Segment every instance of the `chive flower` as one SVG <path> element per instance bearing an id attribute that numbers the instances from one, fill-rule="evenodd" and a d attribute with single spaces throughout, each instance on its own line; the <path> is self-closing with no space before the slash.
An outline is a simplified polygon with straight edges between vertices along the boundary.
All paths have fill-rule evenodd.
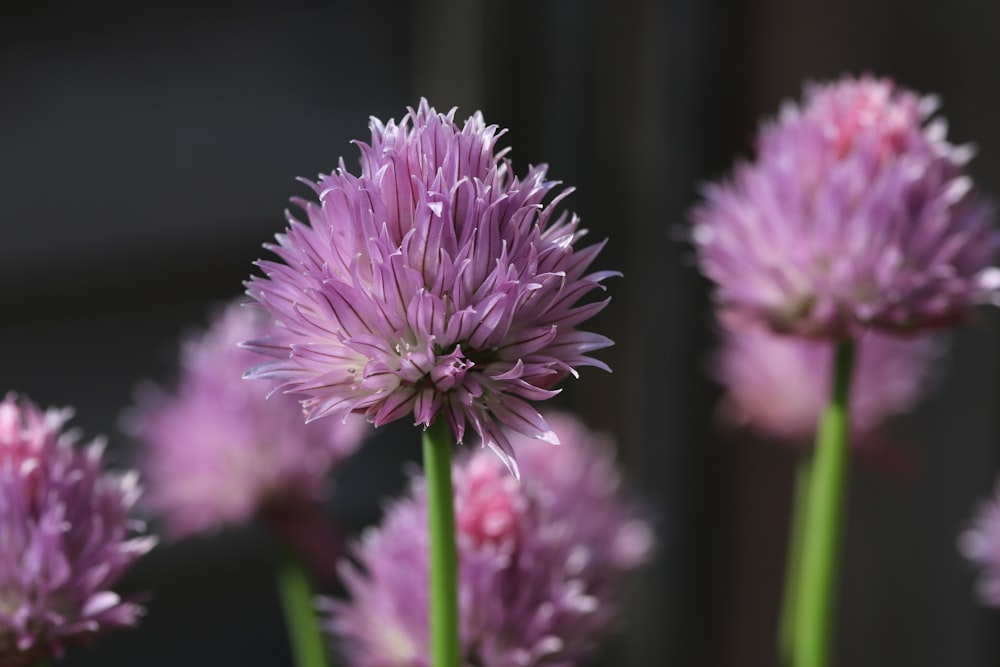
<path id="1" fill-rule="evenodd" d="M 42 410 L 28 400 L 9 393 L 0 404 L 0 666 L 18 667 L 61 656 L 67 646 L 86 642 L 105 631 L 134 625 L 143 612 L 142 607 L 117 595 L 112 589 L 129 567 L 156 544 L 155 537 L 138 535 L 144 528 L 129 514 L 141 492 L 136 472 L 112 473 L 104 470 L 102 458 L 105 445 L 100 439 L 78 448 L 78 435 L 64 426 L 73 413 L 68 409 Z"/>
<path id="2" fill-rule="evenodd" d="M 704 189 L 705 200 L 692 210 L 692 235 L 702 270 L 716 285 L 715 296 L 722 315 L 730 326 L 752 325 L 790 334 L 831 338 L 857 337 L 869 328 L 904 332 L 951 326 L 966 319 L 975 304 L 997 301 L 1000 273 L 993 265 L 998 244 L 991 206 L 978 196 L 965 167 L 975 151 L 969 146 L 949 143 L 945 121 L 934 116 L 939 104 L 934 97 L 922 97 L 889 81 L 866 76 L 807 86 L 802 104 L 786 103 L 777 118 L 761 126 L 755 161 L 738 163 L 729 178 Z"/>
<path id="3" fill-rule="evenodd" d="M 304 213 L 304 221 L 288 215 L 288 228 L 268 247 L 279 260 L 257 262 L 265 275 L 250 278 L 246 291 L 272 314 L 282 327 L 271 336 L 245 343 L 249 348 L 274 358 L 250 370 L 248 377 L 278 380 L 281 390 L 300 397 L 311 421 L 329 415 L 363 414 L 377 426 L 412 414 L 416 424 L 426 427 L 440 417 L 460 443 L 470 428 L 516 472 L 514 453 L 504 428 L 551 443 L 558 438 L 532 403 L 556 395 L 553 385 L 582 366 L 608 367 L 588 354 L 612 344 L 606 337 L 576 328 L 608 304 L 588 299 L 614 271 L 587 272 L 604 243 L 575 247 L 584 234 L 575 215 L 555 212 L 569 190 L 546 178 L 546 165 L 530 167 L 524 177 L 515 176 L 506 151 L 495 146 L 504 131 L 486 123 L 478 111 L 461 125 L 454 121 L 455 110 L 439 114 L 424 100 L 398 123 L 371 119 L 371 143 L 355 142 L 360 152 L 360 175 L 353 175 L 344 165 L 310 185 L 317 200 L 292 199 Z"/>
<path id="4" fill-rule="evenodd" d="M 720 344 L 711 361 L 710 373 L 725 391 L 718 415 L 726 424 L 742 427 L 763 437 L 798 446 L 812 444 L 821 414 L 827 403 L 833 364 L 832 351 L 827 341 L 776 334 L 756 329 L 723 329 Z M 879 443 L 878 432 L 886 422 L 911 410 L 923 399 L 935 384 L 943 354 L 943 340 L 938 336 L 898 336 L 869 330 L 858 342 L 850 404 L 852 441 L 860 446 Z"/>
<path id="5" fill-rule="evenodd" d="M 981 601 L 988 606 L 1000 607 L 1000 484 L 998 484 L 992 496 L 980 502 L 969 525 L 961 534 L 959 540 L 959 549 L 962 555 L 980 570 L 976 583 L 976 591 Z"/>
<path id="6" fill-rule="evenodd" d="M 600 641 L 622 624 L 621 591 L 626 575 L 650 558 L 654 537 L 648 521 L 627 492 L 611 455 L 611 441 L 586 429 L 577 419 L 554 413 L 548 418 L 563 444 L 552 448 L 524 447 L 519 456 L 524 478 L 518 483 L 496 458 L 481 450 L 466 453 L 454 465 L 461 664 L 494 667 L 577 665 L 593 657 Z M 332 602 L 329 627 L 354 667 L 429 667 L 426 502 L 424 479 L 415 478 L 410 495 L 389 506 L 381 526 L 369 529 L 354 547 L 354 563 L 343 562 L 342 579 L 352 600 Z M 519 447 L 528 437 L 516 435 L 511 438 Z"/>
<path id="7" fill-rule="evenodd" d="M 142 444 L 141 466 L 148 481 L 147 509 L 164 520 L 166 533 L 176 539 L 240 524 L 260 515 L 281 519 L 285 525 L 298 514 L 304 517 L 310 508 L 324 501 L 331 470 L 360 446 L 365 430 L 363 420 L 352 419 L 343 424 L 336 420 L 315 424 L 304 424 L 301 408 L 295 399 L 278 394 L 267 397 L 274 384 L 242 379 L 245 369 L 254 363 L 257 354 L 238 347 L 241 340 L 264 335 L 274 323 L 262 310 L 231 303 L 213 315 L 209 328 L 186 338 L 181 350 L 180 372 L 174 387 L 163 388 L 150 384 L 141 387 L 136 406 L 124 415 L 124 428 Z"/>

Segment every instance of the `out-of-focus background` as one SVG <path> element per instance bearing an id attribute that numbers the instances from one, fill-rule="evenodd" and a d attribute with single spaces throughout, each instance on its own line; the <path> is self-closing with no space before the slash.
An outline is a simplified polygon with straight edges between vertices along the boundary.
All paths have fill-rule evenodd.
<path id="1" fill-rule="evenodd" d="M 133 453 L 117 422 L 141 378 L 168 379 L 182 332 L 201 325 L 208 307 L 237 294 L 263 244 L 283 228 L 287 198 L 308 193 L 294 178 L 332 170 L 341 155 L 352 168 L 357 155 L 348 140 L 367 137 L 367 116 L 399 118 L 424 95 L 440 110 L 457 104 L 461 118 L 477 109 L 510 132 L 504 140 L 520 173 L 531 163 L 548 162 L 551 175 L 579 188 L 566 205 L 580 214 L 594 239 L 611 238 L 598 267 L 621 269 L 626 278 L 610 282 L 611 304 L 592 327 L 618 342 L 601 356 L 615 369 L 611 377 L 589 369 L 557 401 L 618 438 L 629 478 L 654 514 L 659 534 L 658 558 L 633 584 L 623 635 L 608 647 L 605 665 L 771 666 L 794 457 L 773 445 L 724 435 L 711 424 L 718 391 L 703 372 L 713 337 L 708 292 L 677 233 L 702 181 L 721 175 L 735 155 L 748 155 L 757 121 L 800 93 L 802 80 L 865 72 L 888 75 L 915 89 L 941 95 L 954 142 L 974 141 L 981 151 L 971 168 L 982 189 L 1000 197 L 1000 5 L 972 0 L 862 2 L 627 0 L 320 2 L 291 0 L 281 3 L 7 3 L 0 13 L 0 389 L 21 391 L 43 405 L 73 405 L 86 435 L 108 434 L 114 461 L 126 465 Z M 1000 314 L 985 311 L 976 323 L 955 336 L 946 380 L 920 413 L 898 425 L 916 464 L 907 476 L 860 468 L 853 473 L 842 583 L 839 665 L 995 665 L 1000 657 L 1000 618 L 974 601 L 972 569 L 956 554 L 955 541 L 975 503 L 989 493 L 1000 466 Z M 117 633 L 66 658 L 65 665 L 289 665 L 270 569 L 268 542 L 256 528 L 159 548 L 135 569 L 124 587 L 152 591 L 148 616 L 137 630 Z M 402 424 L 385 429 L 340 479 L 331 509 L 352 531 L 377 518 L 380 497 L 399 489 L 401 463 L 419 455 L 415 433 Z"/>

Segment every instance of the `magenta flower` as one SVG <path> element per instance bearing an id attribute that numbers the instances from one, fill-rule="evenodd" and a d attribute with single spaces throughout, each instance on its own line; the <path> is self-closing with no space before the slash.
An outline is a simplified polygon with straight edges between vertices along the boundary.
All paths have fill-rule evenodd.
<path id="1" fill-rule="evenodd" d="M 961 534 L 959 541 L 959 548 L 962 554 L 982 570 L 977 582 L 977 591 L 984 604 L 1000 608 L 1000 483 L 993 496 L 979 505 L 969 527 Z"/>
<path id="2" fill-rule="evenodd" d="M 50 655 L 61 656 L 66 645 L 86 641 L 98 633 L 135 624 L 143 608 L 120 598 L 111 588 L 131 564 L 155 545 L 155 538 L 129 536 L 143 527 L 127 515 L 141 492 L 136 473 L 112 474 L 102 470 L 103 441 L 95 441 L 83 448 L 76 448 L 77 435 L 62 428 L 71 415 L 71 410 L 41 410 L 26 400 L 19 401 L 10 393 L 0 404 L 0 665 L 11 667 L 31 664 Z"/>
<path id="3" fill-rule="evenodd" d="M 553 220 L 554 210 L 569 189 L 544 202 L 559 183 L 546 180 L 546 166 L 533 167 L 519 180 L 495 143 L 503 133 L 476 113 L 461 126 L 423 101 L 399 123 L 371 120 L 372 144 L 357 142 L 361 152 L 361 176 L 353 176 L 343 167 L 311 184 L 320 202 L 292 200 L 306 212 L 305 224 L 289 216 L 289 227 L 270 248 L 282 262 L 258 262 L 268 278 L 251 277 L 247 292 L 268 309 L 284 328 L 268 339 L 248 342 L 246 346 L 277 358 L 250 371 L 249 376 L 280 380 L 282 390 L 300 395 L 311 420 L 332 414 L 363 413 L 377 426 L 413 413 L 416 423 L 426 427 L 441 415 L 461 442 L 468 425 L 514 469 L 513 452 L 501 425 L 535 438 L 555 442 L 555 434 L 530 402 L 554 396 L 553 385 L 580 366 L 608 367 L 587 354 L 612 344 L 607 338 L 575 328 L 606 305 L 607 301 L 578 303 L 615 272 L 586 272 L 604 243 L 573 251 L 582 234 L 576 217 L 565 213 Z"/>
<path id="4" fill-rule="evenodd" d="M 974 194 L 972 181 L 963 169 L 974 152 L 967 146 L 954 146 L 946 140 L 946 122 L 930 118 L 938 106 L 934 98 L 923 98 L 884 79 L 846 77 L 834 83 L 807 86 L 802 107 L 786 104 L 777 120 L 760 129 L 756 162 L 738 164 L 728 182 L 708 186 L 705 201 L 692 212 L 693 236 L 703 272 L 717 284 L 716 298 L 728 323 L 751 323 L 782 332 L 825 337 L 857 336 L 868 328 L 909 331 L 952 324 L 966 318 L 973 304 L 995 302 L 1000 272 L 992 266 L 999 241 L 992 227 L 992 208 Z"/>
<path id="5" fill-rule="evenodd" d="M 833 357 L 829 344 L 824 341 L 773 334 L 764 330 L 723 330 L 721 345 L 712 361 L 711 373 L 725 391 L 720 416 L 728 422 L 744 426 L 762 436 L 800 445 L 812 443 L 821 413 L 827 404 L 831 377 Z M 924 336 L 900 337 L 871 331 L 859 338 L 850 401 L 851 422 L 855 443 L 862 446 L 873 443 L 873 436 L 884 422 L 913 408 L 935 384 L 937 366 L 943 354 L 943 342 L 936 337 Z"/>
<path id="6" fill-rule="evenodd" d="M 216 315 L 208 331 L 186 341 L 181 353 L 181 372 L 176 388 L 168 392 L 148 386 L 139 395 L 138 407 L 126 415 L 125 428 L 144 444 L 142 467 L 149 481 L 148 508 L 165 518 L 167 532 L 176 538 L 245 522 L 258 513 L 276 513 L 288 519 L 290 506 L 299 511 L 323 500 L 330 469 L 360 446 L 365 425 L 361 419 L 305 425 L 301 408 L 295 400 L 283 395 L 266 396 L 274 384 L 241 379 L 244 372 L 256 359 L 256 355 L 237 346 L 240 341 L 265 335 L 272 321 L 258 309 L 232 304 Z"/>
<path id="7" fill-rule="evenodd" d="M 460 460 L 454 468 L 459 578 L 461 664 L 485 667 L 514 667 L 526 665 L 575 665 L 593 654 L 596 644 L 621 620 L 617 597 L 625 573 L 643 563 L 650 555 L 653 535 L 647 522 L 623 493 L 620 475 L 612 460 L 609 441 L 593 434 L 569 416 L 549 417 L 563 445 L 552 448 L 525 447 L 519 459 L 525 474 L 519 484 L 495 458 L 479 450 Z M 330 630 L 342 643 L 354 667 L 429 667 L 426 505 L 424 480 L 416 479 L 411 496 L 390 506 L 381 527 L 369 529 L 355 549 L 358 566 L 344 564 L 343 579 L 353 601 L 333 604 Z M 514 438 L 516 446 L 527 438 Z"/>

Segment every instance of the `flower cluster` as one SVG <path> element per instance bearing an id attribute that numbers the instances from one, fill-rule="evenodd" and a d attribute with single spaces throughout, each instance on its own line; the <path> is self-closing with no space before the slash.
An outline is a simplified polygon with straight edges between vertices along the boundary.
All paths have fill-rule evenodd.
<path id="1" fill-rule="evenodd" d="M 563 445 L 552 448 L 525 447 L 519 459 L 525 474 L 520 485 L 495 458 L 479 450 L 455 465 L 455 508 L 458 538 L 461 664 L 488 667 L 513 667 L 523 665 L 573 665 L 586 658 L 618 620 L 617 597 L 624 573 L 646 561 L 652 548 L 652 531 L 643 516 L 623 496 L 620 477 L 611 457 L 608 443 L 568 416 L 553 415 L 549 418 Z M 330 626 L 357 667 L 426 667 L 428 663 L 427 507 L 423 480 L 416 479 L 411 496 L 390 507 L 381 527 L 368 530 L 354 551 L 360 567 L 346 566 L 342 575 L 353 602 L 335 604 Z"/>
<path id="2" fill-rule="evenodd" d="M 805 444 L 813 440 L 820 415 L 827 402 L 832 372 L 832 350 L 826 341 L 779 335 L 755 329 L 723 330 L 721 345 L 712 361 L 711 374 L 726 390 L 720 415 L 728 422 L 744 426 L 760 435 L 788 443 Z M 850 402 L 852 441 L 863 446 L 886 420 L 909 411 L 925 396 L 934 383 L 937 367 L 943 352 L 943 341 L 935 336 L 901 337 L 870 331 L 859 339 Z"/>
<path id="3" fill-rule="evenodd" d="M 755 162 L 738 164 L 729 182 L 708 186 L 705 201 L 692 212 L 693 236 L 703 272 L 715 282 L 720 310 L 729 323 L 760 325 L 781 332 L 824 337 L 858 336 L 868 328 L 909 331 L 952 324 L 965 318 L 973 304 L 996 300 L 1000 271 L 992 267 L 999 241 L 991 224 L 992 208 L 974 194 L 972 181 L 964 170 L 973 150 L 947 142 L 945 121 L 932 118 L 938 102 L 897 87 L 888 80 L 865 77 L 806 87 L 803 105 L 786 104 L 777 120 L 761 128 Z"/>
<path id="4" fill-rule="evenodd" d="M 142 467 L 149 483 L 148 508 L 166 519 L 166 531 L 176 538 L 244 522 L 263 510 L 290 505 L 298 507 L 323 500 L 327 476 L 333 466 L 360 447 L 365 425 L 361 419 L 304 424 L 301 406 L 291 397 L 277 395 L 266 397 L 273 384 L 244 380 L 241 375 L 256 359 L 256 354 L 238 347 L 239 341 L 265 335 L 272 322 L 261 310 L 232 304 L 216 314 L 208 331 L 188 339 L 182 348 L 180 377 L 175 389 L 169 392 L 148 385 L 141 391 L 137 407 L 126 415 L 125 428 L 144 444 Z"/>
<path id="5" fill-rule="evenodd" d="M 49 655 L 61 655 L 65 645 L 88 639 L 98 632 L 134 624 L 143 610 L 138 605 L 120 598 L 111 588 L 134 561 L 153 547 L 156 538 L 130 536 L 142 527 L 127 515 L 140 493 L 136 473 L 112 474 L 102 470 L 103 443 L 97 440 L 83 448 L 76 448 L 76 436 L 62 428 L 71 415 L 70 410 L 43 410 L 10 394 L 0 404 L 0 664 L 7 666 L 29 665 Z"/>
<path id="6" fill-rule="evenodd" d="M 614 272 L 587 272 L 603 243 L 573 251 L 582 234 L 576 215 L 552 216 L 568 189 L 546 202 L 559 183 L 546 180 L 546 166 L 533 166 L 521 180 L 495 144 L 503 133 L 476 113 L 461 126 L 423 101 L 399 123 L 371 120 L 371 144 L 357 143 L 361 153 L 361 176 L 352 175 L 343 167 L 311 184 L 320 202 L 292 200 L 306 212 L 306 223 L 289 216 L 289 227 L 270 248 L 282 262 L 258 262 L 267 277 L 254 276 L 248 283 L 248 294 L 262 303 L 283 326 L 275 335 L 246 344 L 252 349 L 276 358 L 250 371 L 249 376 L 280 380 L 282 391 L 299 394 L 311 419 L 360 411 L 377 426 L 413 413 L 417 424 L 428 426 L 440 415 L 460 442 L 468 425 L 516 471 L 511 445 L 502 427 L 553 443 L 557 437 L 530 401 L 552 397 L 554 384 L 580 366 L 607 367 L 588 353 L 612 344 L 607 338 L 575 328 L 606 305 L 606 301 L 580 302 Z"/>

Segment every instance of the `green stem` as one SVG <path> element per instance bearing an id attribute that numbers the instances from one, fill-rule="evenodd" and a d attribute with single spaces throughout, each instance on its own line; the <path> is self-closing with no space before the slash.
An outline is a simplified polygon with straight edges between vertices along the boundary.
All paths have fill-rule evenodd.
<path id="1" fill-rule="evenodd" d="M 276 576 L 276 582 L 284 613 L 289 640 L 294 658 L 294 664 L 298 667 L 328 667 L 333 663 L 329 659 L 315 610 L 314 597 L 308 574 L 301 560 L 283 548 L 280 553 Z"/>
<path id="2" fill-rule="evenodd" d="M 801 575 L 802 546 L 810 484 L 812 459 L 806 457 L 799 461 L 796 470 L 787 560 L 785 567 L 785 581 L 778 640 L 778 650 L 779 664 L 783 667 L 790 667 L 793 663 L 795 638 L 797 597 L 799 593 L 799 579 Z"/>
<path id="3" fill-rule="evenodd" d="M 439 417 L 423 434 L 423 452 L 427 489 L 428 515 L 430 546 L 430 602 L 432 667 L 459 667 L 457 561 L 451 466 L 452 441 L 445 420 Z"/>
<path id="4" fill-rule="evenodd" d="M 854 341 L 847 340 L 837 343 L 831 397 L 818 428 L 804 528 L 801 567 L 796 608 L 797 623 L 794 649 L 795 667 L 825 667 L 831 663 L 835 609 L 836 578 L 848 459 L 849 422 L 848 407 L 854 352 Z"/>

